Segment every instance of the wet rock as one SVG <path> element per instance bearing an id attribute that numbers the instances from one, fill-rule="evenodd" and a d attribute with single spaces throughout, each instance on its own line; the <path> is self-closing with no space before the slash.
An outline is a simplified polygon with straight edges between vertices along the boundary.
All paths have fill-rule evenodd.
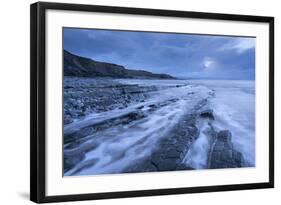
<path id="1" fill-rule="evenodd" d="M 86 160 L 82 162 L 76 167 L 75 166 L 75 170 L 72 171 L 71 175 L 74 175 L 78 173 L 84 169 L 92 166 L 97 163 L 98 160 L 95 158 L 87 160 Z"/>
<path id="2" fill-rule="evenodd" d="M 140 110 L 136 111 L 134 111 L 118 117 L 114 118 L 113 118 L 89 125 L 82 128 L 77 131 L 73 132 L 70 134 L 64 134 L 64 144 L 71 143 L 79 144 L 79 143 L 83 142 L 83 138 L 84 138 L 97 132 L 100 131 L 107 129 L 107 128 L 116 126 L 121 124 L 126 125 L 133 121 L 141 119 L 145 117 L 145 113 Z"/>
<path id="3" fill-rule="evenodd" d="M 154 172 L 158 171 L 158 169 L 152 162 L 148 160 L 144 160 L 144 161 L 137 162 L 133 165 L 129 167 L 125 170 L 122 171 L 125 173 L 134 173 L 139 172 L 141 166 L 141 172 Z"/>
<path id="4" fill-rule="evenodd" d="M 69 170 L 73 167 L 78 163 L 84 159 L 85 157 L 86 156 L 82 153 L 80 153 L 73 156 L 69 157 L 68 156 L 64 156 L 64 172 L 68 171 Z"/>
<path id="5" fill-rule="evenodd" d="M 231 140 L 231 132 L 227 130 L 223 130 L 225 131 L 220 131 L 217 135 L 217 137 L 213 145 L 213 147 L 210 153 L 209 158 L 209 168 L 213 169 L 220 168 L 230 168 L 243 167 L 244 160 L 242 154 L 233 148 L 233 146 Z"/>
<path id="6" fill-rule="evenodd" d="M 93 113 L 97 113 L 104 112 L 116 109 L 123 109 L 134 103 L 139 102 L 145 102 L 146 99 L 151 96 L 149 92 L 153 92 L 157 90 L 157 86 L 140 86 L 136 84 L 122 84 L 115 81 L 109 79 L 89 78 L 67 77 L 65 75 L 64 82 L 64 120 L 65 124 L 69 124 L 75 119 L 82 119 L 87 115 Z M 152 111 L 157 108 L 151 107 Z"/>
<path id="7" fill-rule="evenodd" d="M 180 152 L 176 149 L 170 149 L 172 150 L 168 150 L 165 155 L 165 158 L 179 158 L 180 156 Z"/>
<path id="8" fill-rule="evenodd" d="M 141 160 L 134 165 L 126 168 L 123 172 L 128 172 L 163 171 L 185 170 L 189 170 L 193 168 L 186 165 L 182 164 L 182 161 L 186 154 L 193 141 L 197 139 L 199 135 L 199 131 L 196 125 L 196 114 L 188 114 L 183 117 L 179 122 L 170 132 L 168 137 L 163 139 L 159 142 L 159 146 L 153 151 L 151 155 Z"/>
<path id="9" fill-rule="evenodd" d="M 175 164 L 176 160 L 177 159 L 171 158 L 165 158 L 165 159 L 160 161 L 156 164 L 155 164 L 159 171 L 172 171 L 176 170 L 177 164 L 176 162 Z"/>
<path id="10" fill-rule="evenodd" d="M 68 124 L 72 122 L 73 122 L 73 120 L 70 115 L 66 115 L 64 118 L 64 124 Z"/>
<path id="11" fill-rule="evenodd" d="M 195 170 L 193 168 L 183 163 L 181 163 L 177 165 L 176 170 Z"/>
<path id="12" fill-rule="evenodd" d="M 140 110 L 143 109 L 144 107 L 145 106 L 140 106 L 136 108 Z"/>
<path id="13" fill-rule="evenodd" d="M 148 86 L 144 87 L 137 85 L 126 85 L 110 81 L 94 79 L 88 79 L 65 78 L 66 82 L 64 93 L 64 120 L 65 124 L 71 123 L 76 118 L 83 118 L 86 114 L 104 112 L 116 109 L 123 109 L 137 102 L 145 102 L 147 98 L 151 97 L 149 93 L 157 90 L 156 86 Z M 186 170 L 193 169 L 188 165 L 184 164 L 183 160 L 191 146 L 198 137 L 200 130 L 196 127 L 199 120 L 211 122 L 215 119 L 213 110 L 209 109 L 203 111 L 208 103 L 208 97 L 202 100 L 187 114 L 182 117 L 167 135 L 160 140 L 158 146 L 147 156 L 126 168 L 121 172 L 140 172 Z M 117 126 L 124 127 L 128 125 L 132 122 L 143 118 L 161 107 L 177 102 L 178 98 L 169 99 L 164 102 L 145 104 L 140 105 L 135 111 L 100 121 L 82 128 L 68 135 L 64 135 L 65 143 L 65 153 L 74 153 L 73 149 L 79 145 L 81 150 L 78 154 L 65 155 L 64 162 L 65 170 L 70 169 L 75 164 L 82 161 L 89 150 L 95 149 L 96 145 L 89 143 L 90 145 L 84 145 L 83 149 L 80 147 L 89 139 L 95 139 L 102 130 Z M 228 130 L 219 132 L 210 129 L 205 131 L 210 138 L 209 141 L 213 146 L 209 149 L 208 168 L 215 168 L 242 167 L 244 162 L 242 154 L 234 149 L 231 140 L 231 134 Z M 92 165 L 95 161 L 88 162 L 83 164 L 83 167 Z M 116 159 L 124 155 L 114 155 Z M 189 96 L 196 93 L 190 92 Z"/>
<path id="14" fill-rule="evenodd" d="M 208 118 L 214 120 L 215 118 L 214 117 L 213 110 L 212 109 L 208 109 L 206 110 L 205 110 L 200 113 L 200 117 L 204 118 Z"/>
<path id="15" fill-rule="evenodd" d="M 132 112 L 125 116 L 128 117 L 128 120 L 131 121 L 137 120 L 143 118 L 145 116 L 143 112 L 139 111 L 136 111 Z"/>

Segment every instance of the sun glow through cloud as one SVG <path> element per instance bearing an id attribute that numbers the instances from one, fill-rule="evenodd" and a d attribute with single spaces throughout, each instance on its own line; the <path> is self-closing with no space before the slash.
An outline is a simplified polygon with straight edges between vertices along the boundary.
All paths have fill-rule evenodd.
<path id="1" fill-rule="evenodd" d="M 215 63 L 214 59 L 213 59 L 209 57 L 205 57 L 203 60 L 203 66 L 205 70 L 213 70 L 215 67 Z"/>

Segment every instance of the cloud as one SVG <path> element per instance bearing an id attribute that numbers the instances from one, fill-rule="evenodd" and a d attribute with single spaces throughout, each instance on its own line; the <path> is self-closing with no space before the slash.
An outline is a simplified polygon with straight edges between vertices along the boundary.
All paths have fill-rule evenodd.
<path id="1" fill-rule="evenodd" d="M 246 51 L 250 49 L 255 48 L 255 38 L 237 38 L 233 40 L 232 40 L 225 44 L 218 48 L 220 49 L 217 50 L 224 51 L 230 50 L 234 50 L 239 54 L 244 53 Z"/>
<path id="2" fill-rule="evenodd" d="M 175 34 L 144 32 L 116 31 L 110 30 L 82 29 L 72 29 L 68 28 L 64 30 L 64 49 L 75 54 L 93 59 L 94 60 L 107 62 L 122 65 L 129 69 L 140 69 L 158 73 L 166 73 L 175 76 L 188 78 L 192 76 L 202 78 L 249 79 L 254 79 L 255 61 L 255 40 L 251 38 L 224 36 L 203 35 L 189 34 Z M 242 75 L 245 69 L 247 73 Z"/>
<path id="3" fill-rule="evenodd" d="M 203 62 L 202 63 L 205 70 L 213 70 L 215 67 L 215 63 L 216 63 L 214 59 L 210 57 L 204 57 Z"/>

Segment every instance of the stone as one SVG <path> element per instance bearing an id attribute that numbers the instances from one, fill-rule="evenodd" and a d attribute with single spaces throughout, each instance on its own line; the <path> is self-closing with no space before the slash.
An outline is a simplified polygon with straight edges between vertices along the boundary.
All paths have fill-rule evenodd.
<path id="1" fill-rule="evenodd" d="M 168 136 L 160 141 L 158 147 L 153 150 L 152 154 L 138 163 L 127 168 L 124 172 L 143 172 L 144 170 L 163 171 L 186 170 L 191 170 L 192 168 L 188 166 L 181 163 L 183 160 L 192 143 L 197 139 L 199 135 L 199 131 L 196 125 L 196 118 L 199 116 L 196 114 L 187 114 L 181 119 L 180 119 L 178 124 L 170 131 Z M 149 161 L 151 165 L 147 166 Z M 157 170 L 153 170 L 154 167 Z"/>
<path id="2" fill-rule="evenodd" d="M 180 152 L 179 152 L 175 149 L 173 149 L 171 150 L 167 152 L 166 151 L 165 158 L 179 158 L 180 154 Z"/>
<path id="3" fill-rule="evenodd" d="M 209 110 L 205 110 L 200 113 L 200 117 L 204 118 L 208 118 L 214 120 L 215 119 L 213 114 L 213 110 L 211 109 L 207 109 Z"/>
<path id="4" fill-rule="evenodd" d="M 69 170 L 73 167 L 78 163 L 84 159 L 85 157 L 84 153 L 80 153 L 78 154 L 74 155 L 76 156 L 67 157 L 69 156 L 64 156 L 64 172 L 68 171 Z"/>
<path id="5" fill-rule="evenodd" d="M 244 161 L 243 156 L 241 153 L 234 149 L 231 140 L 231 132 L 227 130 L 223 130 L 218 133 L 214 142 L 212 150 L 210 151 L 208 163 L 208 167 L 212 169 L 223 168 L 228 168 L 243 167 Z"/>
<path id="6" fill-rule="evenodd" d="M 163 159 L 156 164 L 157 163 L 154 163 L 158 169 L 158 171 L 172 171 L 176 170 L 177 164 L 175 159 L 173 158 L 165 158 L 167 159 Z"/>
<path id="7" fill-rule="evenodd" d="M 64 124 L 69 124 L 73 122 L 73 118 L 72 120 L 71 115 L 65 115 L 64 118 Z"/>
<path id="8" fill-rule="evenodd" d="M 176 170 L 195 170 L 193 168 L 183 163 L 181 163 L 177 165 Z"/>
<path id="9" fill-rule="evenodd" d="M 222 130 L 224 131 L 220 131 L 217 135 L 217 140 L 224 143 L 224 146 L 229 148 L 232 147 L 231 136 L 232 138 L 231 132 L 228 130 Z"/>

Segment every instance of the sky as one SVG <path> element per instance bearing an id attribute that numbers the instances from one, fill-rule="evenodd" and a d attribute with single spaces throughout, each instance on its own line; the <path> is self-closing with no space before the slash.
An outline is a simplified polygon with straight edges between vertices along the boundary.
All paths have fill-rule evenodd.
<path id="1" fill-rule="evenodd" d="M 216 79 L 255 80 L 255 38 L 251 37 L 242 37 L 210 35 L 185 34 L 146 32 L 119 31 L 107 30 L 86 29 L 64 28 L 64 49 L 76 55 L 90 58 L 94 60 L 118 64 L 123 66 L 128 69 L 144 70 L 156 73 L 165 73 L 176 77 L 183 78 Z"/>

